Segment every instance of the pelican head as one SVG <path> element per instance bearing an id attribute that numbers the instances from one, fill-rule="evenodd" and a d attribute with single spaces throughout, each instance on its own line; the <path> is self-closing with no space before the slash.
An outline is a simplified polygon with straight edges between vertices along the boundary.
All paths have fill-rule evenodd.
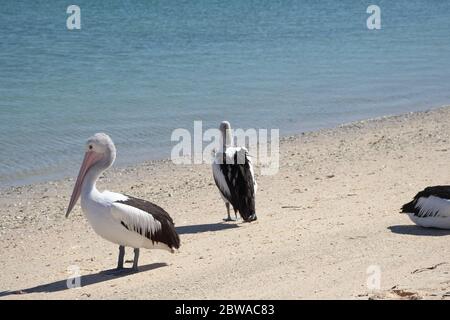
<path id="1" fill-rule="evenodd" d="M 231 146 L 232 142 L 231 126 L 229 122 L 227 121 L 222 121 L 219 127 L 219 129 L 221 132 L 222 137 L 224 146 Z"/>
<path id="2" fill-rule="evenodd" d="M 73 190 L 68 209 L 66 213 L 67 218 L 80 196 L 84 180 L 88 172 L 95 169 L 99 172 L 108 169 L 113 163 L 116 156 L 116 148 L 111 138 L 106 133 L 97 133 L 88 139 L 86 145 L 85 155 Z"/>

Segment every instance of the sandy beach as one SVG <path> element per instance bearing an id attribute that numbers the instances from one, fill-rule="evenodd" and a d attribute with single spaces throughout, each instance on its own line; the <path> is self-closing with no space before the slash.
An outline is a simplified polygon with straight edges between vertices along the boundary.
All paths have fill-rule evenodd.
<path id="1" fill-rule="evenodd" d="M 447 167 L 450 160 L 450 106 L 433 110 L 368 120 L 283 138 L 280 144 L 280 172 L 274 176 L 261 176 L 256 169 L 258 183 L 257 204 L 258 221 L 253 223 L 223 223 L 226 212 L 215 185 L 208 165 L 177 166 L 166 160 L 145 163 L 134 167 L 110 169 L 98 183 L 99 189 L 123 192 L 155 202 L 167 210 L 175 221 L 182 243 L 179 253 L 141 250 L 140 273 L 114 277 L 101 272 L 115 267 L 119 248 L 96 235 L 85 219 L 78 204 L 68 220 L 64 217 L 78 168 L 73 168 L 74 177 L 59 181 L 6 189 L 0 193 L 1 216 L 0 221 L 0 299 L 324 299 L 448 299 L 450 295 L 450 231 L 427 229 L 414 226 L 407 216 L 399 213 L 399 208 L 425 186 L 450 183 L 450 173 Z M 77 266 L 82 274 L 80 289 L 67 289 L 66 282 L 69 266 Z M 380 289 L 374 289 L 367 285 L 372 270 L 380 270 Z M 132 249 L 127 249 L 126 258 L 132 259 Z"/>

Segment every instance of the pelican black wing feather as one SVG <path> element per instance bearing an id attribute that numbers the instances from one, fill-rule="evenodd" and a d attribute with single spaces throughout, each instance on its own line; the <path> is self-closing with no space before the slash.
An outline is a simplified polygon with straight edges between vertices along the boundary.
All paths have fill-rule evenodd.
<path id="1" fill-rule="evenodd" d="M 157 205 L 145 200 L 126 195 L 129 199 L 125 200 L 116 201 L 116 203 L 120 203 L 137 208 L 152 215 L 154 219 L 158 221 L 161 225 L 161 229 L 155 233 L 151 234 L 150 230 L 134 230 L 154 242 L 159 242 L 164 243 L 171 248 L 179 249 L 180 245 L 180 240 L 178 235 L 175 229 L 174 223 L 172 219 L 168 213 L 163 209 Z M 125 228 L 130 229 L 124 222 L 120 222 Z"/>
<path id="2" fill-rule="evenodd" d="M 228 199 L 233 207 L 234 211 L 238 211 L 244 220 L 247 220 L 255 214 L 255 194 L 253 177 L 250 168 L 247 151 L 245 149 L 241 149 L 234 154 L 234 163 L 229 164 L 224 160 L 220 167 L 223 174 L 229 190 L 230 190 L 230 199 Z M 244 159 L 244 161 L 238 161 L 238 159 Z"/>
<path id="3" fill-rule="evenodd" d="M 438 198 L 450 200 L 450 186 L 436 186 L 428 187 L 416 194 L 413 200 L 403 205 L 401 209 L 401 213 L 414 213 L 415 216 L 421 216 L 423 212 L 417 204 L 420 198 L 428 198 L 431 196 L 438 197 Z"/>

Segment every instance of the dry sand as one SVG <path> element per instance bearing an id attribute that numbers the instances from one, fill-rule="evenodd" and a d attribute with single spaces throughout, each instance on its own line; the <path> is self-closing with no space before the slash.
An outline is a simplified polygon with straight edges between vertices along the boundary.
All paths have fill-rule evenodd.
<path id="1" fill-rule="evenodd" d="M 370 120 L 285 138 L 281 141 L 280 170 L 276 176 L 257 176 L 259 187 L 257 198 L 258 221 L 250 224 L 220 222 L 227 212 L 216 189 L 209 165 L 177 166 L 168 161 L 151 162 L 130 168 L 109 170 L 99 182 L 98 187 L 130 194 L 150 200 L 164 207 L 174 217 L 182 242 L 181 252 L 172 255 L 164 251 L 141 250 L 141 272 L 117 277 L 105 275 L 101 271 L 115 267 L 119 248 L 95 235 L 77 205 L 69 220 L 63 217 L 74 182 L 72 179 L 3 190 L 0 195 L 1 216 L 0 221 L 0 299 L 13 299 L 273 299 L 332 298 L 369 299 L 374 298 L 441 299 L 450 296 L 450 231 L 426 229 L 414 226 L 406 215 L 399 214 L 399 208 L 425 186 L 450 183 L 450 172 L 447 167 L 450 160 L 450 106 L 430 111 Z M 82 289 L 66 288 L 67 268 L 72 265 L 80 266 Z M 381 270 L 381 288 L 377 290 L 366 287 L 370 265 Z M 127 249 L 127 258 L 132 259 L 132 250 Z M 79 168 L 73 168 L 74 176 Z"/>

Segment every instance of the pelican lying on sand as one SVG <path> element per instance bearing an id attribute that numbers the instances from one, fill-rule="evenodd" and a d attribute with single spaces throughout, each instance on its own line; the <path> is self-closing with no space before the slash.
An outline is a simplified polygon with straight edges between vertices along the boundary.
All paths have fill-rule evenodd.
<path id="1" fill-rule="evenodd" d="M 434 186 L 432 187 L 428 187 L 418 193 L 417 194 L 412 201 L 404 205 L 400 212 L 407 213 L 411 220 L 416 224 L 423 227 L 431 227 L 443 229 L 450 229 L 450 186 Z"/>

